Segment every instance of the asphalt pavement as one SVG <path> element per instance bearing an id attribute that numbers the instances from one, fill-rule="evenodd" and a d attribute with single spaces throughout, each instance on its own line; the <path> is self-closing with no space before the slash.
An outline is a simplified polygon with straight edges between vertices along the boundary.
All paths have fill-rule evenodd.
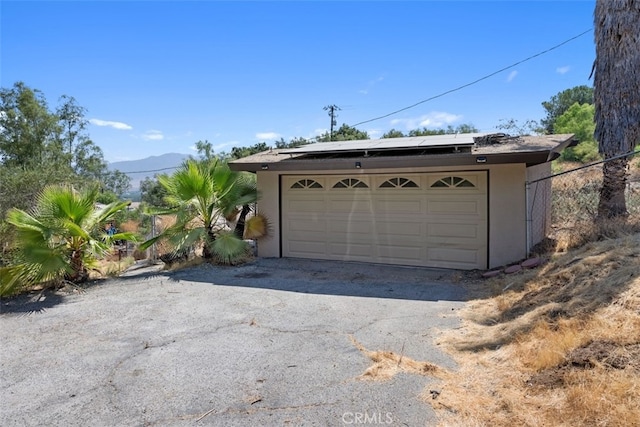
<path id="1" fill-rule="evenodd" d="M 174 272 L 158 271 L 157 267 L 140 268 L 119 278 L 96 282 L 82 289 L 32 294 L 0 301 L 0 425 L 6 426 L 317 426 L 372 425 L 427 426 L 436 424 L 434 412 L 418 397 L 426 387 L 438 385 L 432 377 L 401 373 L 386 381 L 367 381 L 358 378 L 372 363 L 353 343 L 352 337 L 369 350 L 386 350 L 453 369 L 453 361 L 433 343 L 438 331 L 459 326 L 458 312 L 467 296 L 462 286 L 448 282 L 451 271 L 336 262 L 284 259 L 260 259 L 239 267 L 200 266 Z"/>

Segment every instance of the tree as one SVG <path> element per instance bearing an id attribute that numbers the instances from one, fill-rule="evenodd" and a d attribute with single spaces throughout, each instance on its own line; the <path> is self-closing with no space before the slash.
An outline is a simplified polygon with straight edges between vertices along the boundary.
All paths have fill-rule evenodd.
<path id="1" fill-rule="evenodd" d="M 48 186 L 39 195 L 34 209 L 30 213 L 20 209 L 12 208 L 7 215 L 7 222 L 16 228 L 16 248 L 18 253 L 14 264 L 0 269 L 0 294 L 4 295 L 12 293 L 22 287 L 44 282 L 58 284 L 65 279 L 75 283 L 85 281 L 88 277 L 87 267 L 91 267 L 97 258 L 106 254 L 114 240 L 136 240 L 132 233 L 117 233 L 108 237 L 104 232 L 104 224 L 111 220 L 116 213 L 126 208 L 129 202 L 114 202 L 102 208 L 96 208 L 96 201 L 99 191 L 95 188 L 80 193 L 67 186 Z"/>
<path id="2" fill-rule="evenodd" d="M 164 186 L 162 186 L 158 180 L 157 174 L 153 179 L 146 177 L 140 184 L 141 200 L 150 206 L 158 208 L 164 208 L 169 207 L 164 199 L 168 194 Z"/>
<path id="3" fill-rule="evenodd" d="M 105 174 L 103 181 L 103 189 L 113 193 L 119 198 L 130 189 L 131 185 L 131 180 L 129 176 L 119 170 L 115 170 Z"/>
<path id="4" fill-rule="evenodd" d="M 42 92 L 31 88 L 22 82 L 17 82 L 10 88 L 0 88 L 0 243 L 1 248 L 12 247 L 16 229 L 5 222 L 6 213 L 13 207 L 27 211 L 33 208 L 39 195 L 48 184 L 69 185 L 81 190 L 99 186 L 121 195 L 129 185 L 129 177 L 117 172 L 109 172 L 101 148 L 94 144 L 86 133 L 85 109 L 77 104 L 74 98 L 62 95 L 55 111 L 51 110 Z M 101 200 L 109 200 L 110 194 L 101 193 Z"/>
<path id="5" fill-rule="evenodd" d="M 370 138 L 367 132 L 359 130 L 354 127 L 348 126 L 347 124 L 343 124 L 338 130 L 334 131 L 332 138 L 329 132 L 326 132 L 317 138 L 318 142 L 340 141 L 353 140 L 366 140 Z"/>
<path id="6" fill-rule="evenodd" d="M 215 156 L 212 144 L 207 140 L 198 140 L 195 144 L 196 149 L 200 158 L 203 160 L 214 160 Z"/>
<path id="7" fill-rule="evenodd" d="M 391 130 L 383 134 L 381 138 L 383 139 L 392 138 L 400 138 L 405 137 L 404 133 L 402 131 L 394 129 L 391 129 Z"/>
<path id="8" fill-rule="evenodd" d="M 10 89 L 0 89 L 0 159 L 5 166 L 11 166 L 34 167 L 43 163 L 47 158 L 45 151 L 56 147 L 55 142 L 60 130 L 56 115 L 49 112 L 47 103 L 42 92 L 28 88 L 24 83 L 18 82 Z"/>
<path id="9" fill-rule="evenodd" d="M 472 124 L 460 124 L 454 128 L 454 132 L 448 132 L 451 128 L 450 124 L 447 129 L 448 131 L 447 133 L 460 133 L 458 134 L 467 133 L 477 133 L 480 131 Z"/>
<path id="10" fill-rule="evenodd" d="M 559 134 L 570 133 L 574 134 L 576 139 L 581 142 L 576 147 L 568 148 L 563 151 L 560 158 L 563 160 L 578 161 L 584 163 L 599 159 L 597 144 L 593 136 L 595 127 L 594 117 L 595 109 L 594 105 L 590 104 L 581 104 L 575 103 L 564 113 L 557 118 L 554 125 L 554 133 Z"/>
<path id="11" fill-rule="evenodd" d="M 286 142 L 283 137 L 279 140 L 275 142 L 275 148 L 279 149 L 290 148 L 296 148 L 310 143 L 312 142 L 306 139 L 307 138 L 299 137 L 295 137 L 288 142 Z"/>
<path id="12" fill-rule="evenodd" d="M 254 154 L 269 150 L 270 147 L 264 142 L 262 142 L 248 147 L 233 147 L 229 157 L 232 159 L 239 159 Z"/>
<path id="13" fill-rule="evenodd" d="M 594 104 L 594 89 L 586 85 L 582 85 L 567 89 L 562 91 L 555 95 L 548 101 L 542 102 L 542 105 L 546 112 L 546 117 L 542 119 L 540 124 L 544 129 L 544 133 L 550 134 L 554 132 L 554 127 L 556 119 L 567 111 L 574 103 L 583 104 Z"/>
<path id="14" fill-rule="evenodd" d="M 499 121 L 500 123 L 495 127 L 498 129 L 503 130 L 507 133 L 514 135 L 523 135 L 540 134 L 544 133 L 544 129 L 540 127 L 537 121 L 533 120 L 527 120 L 522 124 L 519 123 L 518 120 L 512 118 L 510 119 L 500 119 Z"/>
<path id="15" fill-rule="evenodd" d="M 580 86 L 576 86 L 553 95 L 548 101 L 543 101 L 542 106 L 547 114 L 544 119 L 540 120 L 540 124 L 544 129 L 544 133 L 549 134 L 553 133 L 556 119 L 562 115 L 575 103 L 582 104 L 593 104 L 593 88 L 585 85 Z"/>
<path id="16" fill-rule="evenodd" d="M 627 216 L 625 193 L 626 192 L 628 157 L 614 158 L 632 151 L 633 147 L 640 141 L 640 38 L 638 30 L 640 26 L 640 1 L 618 0 L 597 0 L 594 15 L 596 51 L 596 57 L 594 65 L 595 137 L 599 144 L 599 150 L 606 161 L 603 166 L 603 185 L 601 189 L 597 217 L 601 219 Z"/>
<path id="17" fill-rule="evenodd" d="M 223 263 L 234 263 L 246 255 L 249 249 L 247 244 L 233 232 L 225 230 L 224 221 L 238 207 L 253 203 L 258 199 L 255 191 L 249 194 L 238 190 L 240 175 L 236 172 L 231 171 L 225 163 L 217 159 L 197 161 L 192 159 L 187 161 L 172 176 L 162 175 L 157 178 L 168 193 L 164 200 L 172 207 L 168 209 L 152 211 L 151 213 L 176 215 L 176 223 L 157 236 L 143 243 L 140 249 L 146 249 L 159 240 L 167 239 L 174 248 L 174 253 L 183 253 L 196 244 L 203 244 L 203 258 L 213 259 Z"/>
<path id="18" fill-rule="evenodd" d="M 87 110 L 83 107 L 79 106 L 75 98 L 64 95 L 59 99 L 63 102 L 57 109 L 56 113 L 60 124 L 60 133 L 59 140 L 63 145 L 63 150 L 66 149 L 70 164 L 74 156 L 74 145 L 78 139 L 84 138 L 84 133 L 87 123 L 85 116 Z"/>
<path id="19" fill-rule="evenodd" d="M 78 105 L 74 97 L 64 96 L 60 98 L 61 105 L 53 112 L 51 111 L 43 94 L 39 90 L 30 88 L 20 81 L 8 89 L 0 89 L 0 174 L 5 180 L 22 183 L 21 188 L 28 188 L 26 197 L 16 194 L 15 187 L 0 186 L 0 200 L 11 200 L 15 202 L 8 207 L 29 208 L 34 202 L 33 194 L 38 194 L 46 184 L 73 184 L 79 188 L 83 186 L 88 187 L 100 183 L 120 194 L 129 184 L 124 176 L 115 172 L 109 172 L 101 148 L 94 144 L 85 132 L 86 122 L 84 115 L 87 110 Z M 6 202 L 0 204 L 0 216 L 4 218 Z M 37 171 L 36 176 L 30 171 Z"/>
<path id="20" fill-rule="evenodd" d="M 454 127 L 450 125 L 445 129 L 441 128 L 437 129 L 429 129 L 425 127 L 420 129 L 416 129 L 409 131 L 408 136 L 414 137 L 419 136 L 423 136 L 444 135 L 448 134 L 469 133 L 475 133 L 479 131 L 471 124 L 462 124 L 454 128 Z"/>

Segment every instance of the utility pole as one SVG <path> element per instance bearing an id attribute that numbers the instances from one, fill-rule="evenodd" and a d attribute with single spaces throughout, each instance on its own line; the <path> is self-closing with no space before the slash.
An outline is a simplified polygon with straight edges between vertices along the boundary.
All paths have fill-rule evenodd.
<path id="1" fill-rule="evenodd" d="M 331 119 L 330 126 L 330 141 L 333 141 L 333 137 L 334 127 L 336 124 L 336 118 L 337 116 L 336 111 L 340 111 L 340 108 L 334 104 L 333 105 L 329 105 L 322 108 L 326 111 L 329 111 L 329 115 Z"/>

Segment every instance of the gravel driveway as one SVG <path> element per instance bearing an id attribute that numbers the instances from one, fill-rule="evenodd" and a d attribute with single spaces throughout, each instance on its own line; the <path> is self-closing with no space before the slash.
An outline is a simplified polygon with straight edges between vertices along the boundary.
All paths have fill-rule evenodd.
<path id="1" fill-rule="evenodd" d="M 465 303 L 465 289 L 448 281 L 451 271 L 348 263 L 284 259 L 260 259 L 241 267 L 200 266 L 174 272 L 141 269 L 127 276 L 95 283 L 82 292 L 42 294 L 2 300 L 0 320 L 0 424 L 4 426 L 250 426 L 345 425 L 372 424 L 417 426 L 432 425 L 437 421 L 430 407 L 418 398 L 433 378 L 401 372 L 385 382 L 357 379 L 372 363 L 352 342 L 351 336 L 369 350 L 389 350 L 413 359 L 452 368 L 452 361 L 432 343 L 437 331 L 459 325 L 457 311 Z"/>

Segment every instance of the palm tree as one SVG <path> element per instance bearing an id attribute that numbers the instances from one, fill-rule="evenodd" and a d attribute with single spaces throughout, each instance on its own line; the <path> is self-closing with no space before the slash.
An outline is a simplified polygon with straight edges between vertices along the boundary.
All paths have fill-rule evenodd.
<path id="1" fill-rule="evenodd" d="M 87 267 L 91 267 L 98 258 L 104 256 L 109 250 L 113 241 L 120 240 L 135 240 L 133 233 L 119 233 L 108 235 L 104 232 L 104 224 L 112 220 L 115 214 L 127 207 L 129 202 L 118 201 L 99 208 L 95 207 L 99 191 L 96 187 L 80 193 L 68 186 L 48 186 L 39 194 L 34 208 L 29 212 L 14 208 L 7 213 L 7 222 L 16 228 L 17 259 L 11 266 L 0 268 L 0 294 L 4 295 L 14 292 L 22 287 L 44 282 L 57 284 L 65 280 L 77 283 L 84 281 L 89 277 Z"/>
<path id="2" fill-rule="evenodd" d="M 243 214 L 250 204 L 255 203 L 257 199 L 255 185 L 238 173 L 231 171 L 227 165 L 217 159 L 194 160 L 190 158 L 171 176 L 159 176 L 159 181 L 167 192 L 166 202 L 172 207 L 168 209 L 156 210 L 153 214 L 175 214 L 176 222 L 157 236 L 143 243 L 141 249 L 147 248 L 157 241 L 167 239 L 177 253 L 183 253 L 196 244 L 203 244 L 203 258 L 216 260 L 225 263 L 233 263 L 248 252 L 248 244 L 232 231 L 227 230 L 225 218 L 237 215 L 239 207 L 243 207 L 239 220 L 243 224 L 248 211 Z"/>
<path id="3" fill-rule="evenodd" d="M 640 0 L 597 0 L 594 14 L 595 24 L 596 59 L 594 64 L 595 138 L 599 143 L 599 150 L 606 160 L 631 152 L 640 139 L 640 30 Z M 598 213 L 600 219 L 627 216 L 625 190 L 627 178 L 628 156 L 604 162 L 603 173 L 603 185 L 601 189 Z"/>

